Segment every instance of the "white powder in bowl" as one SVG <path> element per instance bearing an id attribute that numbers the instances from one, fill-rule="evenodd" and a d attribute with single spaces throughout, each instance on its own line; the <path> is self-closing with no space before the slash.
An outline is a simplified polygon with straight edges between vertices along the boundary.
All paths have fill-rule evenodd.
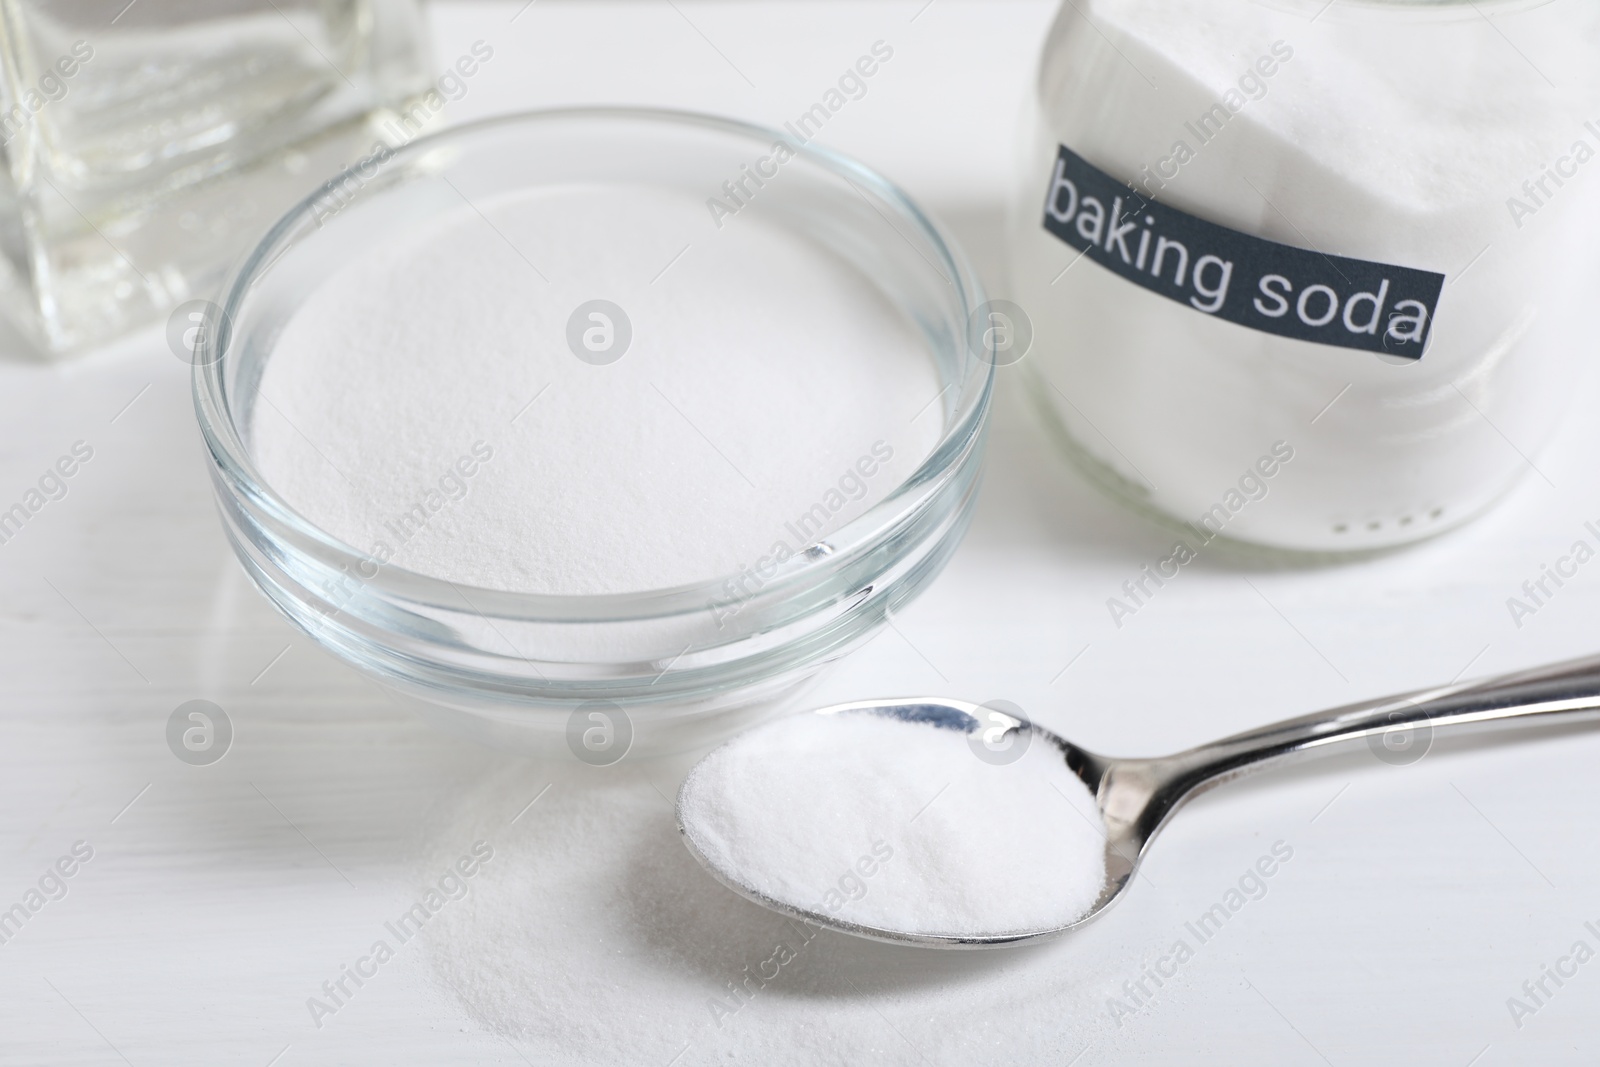
<path id="1" fill-rule="evenodd" d="M 465 204 L 425 228 L 397 235 L 336 271 L 298 309 L 277 340 L 260 382 L 250 444 L 264 481 L 310 521 L 377 561 L 464 584 L 521 592 L 578 595 L 634 592 L 718 579 L 801 551 L 889 494 L 925 459 L 941 434 L 940 384 L 922 337 L 868 278 L 798 232 L 745 215 L 717 230 L 708 223 L 702 200 L 655 187 L 594 185 L 556 187 Z M 603 365 L 578 357 L 567 338 L 575 312 L 579 327 L 623 354 Z M 593 320 L 578 309 L 596 299 L 620 306 L 627 322 Z"/>
<path id="2" fill-rule="evenodd" d="M 978 757 L 962 730 L 856 711 L 829 716 L 799 715 L 750 731 L 709 754 L 686 779 L 679 799 L 681 816 L 696 848 L 711 866 L 774 901 L 805 911 L 881 930 L 951 936 L 1035 931 L 1062 927 L 1089 912 L 1105 881 L 1105 828 L 1091 792 L 1067 767 L 1059 750 L 1035 737 L 1018 760 L 997 764 Z"/>

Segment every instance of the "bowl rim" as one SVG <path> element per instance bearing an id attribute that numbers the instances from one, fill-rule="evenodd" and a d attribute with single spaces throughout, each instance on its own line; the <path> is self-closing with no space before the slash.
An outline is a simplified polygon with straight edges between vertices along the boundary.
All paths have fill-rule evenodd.
<path id="1" fill-rule="evenodd" d="M 283 530 L 367 587 L 385 596 L 458 612 L 464 600 L 475 614 L 551 622 L 633 620 L 701 612 L 728 599 L 728 585 L 756 567 L 676 586 L 608 594 L 556 594 L 513 591 L 456 582 L 381 561 L 332 535 L 292 507 L 261 476 L 240 431 L 230 399 L 227 369 L 239 349 L 231 345 L 237 312 L 259 279 L 303 230 L 318 201 L 356 177 L 363 160 L 327 180 L 283 214 L 222 281 L 218 328 L 207 330 L 193 360 L 192 389 L 197 421 L 217 476 Z M 993 394 L 997 359 L 981 357 L 969 347 L 967 328 L 985 299 L 982 285 L 964 252 L 899 186 L 853 158 L 806 140 L 797 146 L 789 133 L 736 119 L 685 110 L 642 107 L 582 106 L 520 111 L 464 123 L 419 136 L 391 151 L 386 167 L 416 160 L 452 143 L 509 129 L 576 122 L 639 123 L 714 132 L 768 147 L 781 140 L 800 158 L 842 179 L 876 211 L 868 192 L 894 212 L 884 220 L 896 231 L 903 222 L 938 255 L 933 269 L 944 276 L 961 317 L 962 375 L 956 379 L 938 372 L 945 385 L 930 405 L 954 388 L 959 390 L 938 440 L 915 470 L 862 514 L 820 538 L 836 547 L 832 553 L 810 558 L 802 545 L 759 587 L 762 596 L 807 588 L 836 567 L 875 546 L 924 501 L 909 499 L 919 488 L 949 479 L 982 438 Z M 814 563 L 835 564 L 819 572 Z"/>

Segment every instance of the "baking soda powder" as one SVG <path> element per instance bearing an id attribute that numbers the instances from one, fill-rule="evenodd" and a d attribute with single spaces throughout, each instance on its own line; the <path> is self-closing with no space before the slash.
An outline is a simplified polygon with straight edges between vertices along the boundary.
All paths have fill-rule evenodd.
<path id="1" fill-rule="evenodd" d="M 874 714 L 845 713 L 832 716 L 799 715 L 742 735 L 708 755 L 685 781 L 679 801 L 682 820 L 705 861 L 780 904 L 852 924 L 899 932 L 956 936 L 1047 930 L 1069 924 L 1090 911 L 1104 882 L 1105 829 L 1093 796 L 1053 746 L 1034 742 L 1009 762 L 981 758 L 961 730 Z"/>
<path id="2" fill-rule="evenodd" d="M 371 567 L 394 566 L 467 585 L 519 592 L 575 595 L 638 592 L 763 571 L 814 544 L 891 492 L 923 461 L 942 432 L 938 376 L 918 333 L 865 277 L 816 243 L 752 216 L 709 232 L 699 200 L 657 188 L 596 185 L 554 188 L 466 205 L 426 230 L 397 237 L 333 275 L 305 301 L 278 339 L 260 382 L 251 447 L 265 482 L 306 518 L 367 556 Z"/>

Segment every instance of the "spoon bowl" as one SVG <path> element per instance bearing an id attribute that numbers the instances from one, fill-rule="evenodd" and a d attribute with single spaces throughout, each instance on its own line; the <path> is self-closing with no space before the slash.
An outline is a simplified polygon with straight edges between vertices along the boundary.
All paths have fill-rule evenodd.
<path id="1" fill-rule="evenodd" d="M 689 813 L 694 809 L 688 800 L 693 784 L 693 774 L 680 787 L 677 806 L 679 830 L 689 851 L 716 880 L 745 898 L 790 917 L 873 940 L 951 948 L 986 948 L 1051 937 L 1081 923 L 1113 902 L 1134 871 L 1139 850 L 1129 850 L 1120 835 L 1104 834 L 1108 874 L 1089 913 L 1069 925 L 975 934 L 954 934 L 889 928 L 853 921 L 812 908 L 801 908 L 766 893 L 753 884 L 748 874 L 713 858 L 717 850 L 707 847 L 704 830 Z M 994 707 L 930 697 L 885 701 L 864 701 L 832 706 L 801 714 L 798 718 L 819 718 L 822 730 L 851 716 L 879 716 L 950 735 L 951 743 L 965 747 L 975 737 L 993 753 L 1019 752 L 1034 744 L 1047 745 L 1094 795 L 1109 762 L 1014 714 Z M 758 727 L 740 736 L 749 736 L 764 727 Z"/>

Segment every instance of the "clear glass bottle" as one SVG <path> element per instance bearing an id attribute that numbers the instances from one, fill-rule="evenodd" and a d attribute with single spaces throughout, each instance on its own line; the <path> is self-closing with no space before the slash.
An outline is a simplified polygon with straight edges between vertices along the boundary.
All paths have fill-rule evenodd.
<path id="1" fill-rule="evenodd" d="M 97 343 L 208 292 L 223 268 L 291 204 L 372 147 L 389 105 L 399 105 L 428 84 L 425 26 L 417 0 L 50 0 L 0 0 L 0 304 L 0 309 L 38 348 L 57 353 Z"/>
<path id="2" fill-rule="evenodd" d="M 1145 509 L 1182 523 L 1191 546 L 1217 537 L 1313 553 L 1359 552 L 1402 544 L 1448 528 L 1484 510 L 1530 471 L 1585 367 L 1600 351 L 1590 313 L 1600 255 L 1600 5 L 1588 0 L 1227 0 L 1073 0 L 1064 4 L 1044 49 L 1012 231 L 1010 293 L 1034 321 L 1034 345 L 1025 363 L 1031 396 L 1060 441 L 1102 484 Z"/>

